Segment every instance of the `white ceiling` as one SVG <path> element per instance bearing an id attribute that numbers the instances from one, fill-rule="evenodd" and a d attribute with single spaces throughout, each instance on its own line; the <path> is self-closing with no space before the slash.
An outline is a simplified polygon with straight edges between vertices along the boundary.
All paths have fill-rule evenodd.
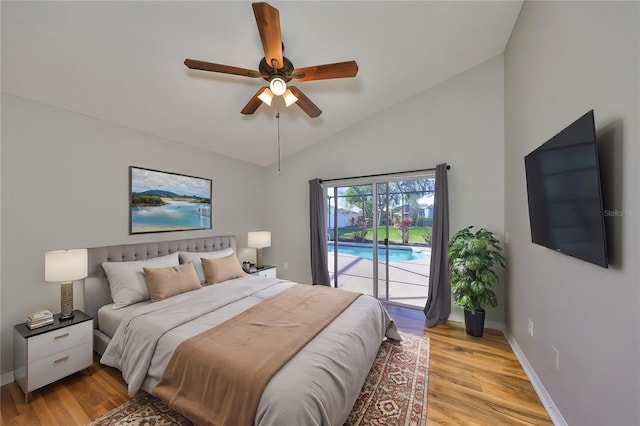
<path id="1" fill-rule="evenodd" d="M 1 1 L 1 62 L 2 91 L 172 140 L 264 166 L 276 163 L 277 104 L 281 111 L 280 127 L 283 158 L 370 116 L 503 52 L 523 2 L 519 1 L 422 2 L 376 1 L 274 1 L 269 4 L 279 9 L 285 54 L 297 68 L 356 59 L 360 69 L 357 78 L 303 82 L 296 84 L 324 113 L 312 120 L 296 106 L 286 108 L 276 101 L 271 108 L 263 104 L 253 116 L 244 116 L 239 112 L 265 80 L 189 70 L 183 64 L 185 57 L 255 70 L 264 55 L 250 2 L 177 1 L 101 2 L 86 1 L 54 2 Z"/>

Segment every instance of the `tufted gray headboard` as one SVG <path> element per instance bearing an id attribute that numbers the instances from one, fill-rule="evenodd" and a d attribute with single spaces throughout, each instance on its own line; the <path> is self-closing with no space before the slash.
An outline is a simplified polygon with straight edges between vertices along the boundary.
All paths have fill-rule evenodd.
<path id="1" fill-rule="evenodd" d="M 94 318 L 94 328 L 97 328 L 97 312 L 100 307 L 112 302 L 109 285 L 104 270 L 101 265 L 104 262 L 114 262 L 139 260 L 166 255 L 179 251 L 196 252 L 206 252 L 220 250 L 231 247 L 236 253 L 236 240 L 234 235 L 219 236 L 159 242 L 140 243 L 115 246 L 88 248 L 88 276 L 85 280 L 85 311 Z"/>

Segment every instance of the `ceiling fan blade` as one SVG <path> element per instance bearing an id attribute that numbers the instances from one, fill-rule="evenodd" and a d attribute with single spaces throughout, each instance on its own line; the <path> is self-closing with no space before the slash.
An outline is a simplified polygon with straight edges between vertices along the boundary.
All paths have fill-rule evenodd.
<path id="1" fill-rule="evenodd" d="M 358 66 L 355 60 L 337 63 L 314 66 L 296 69 L 292 73 L 294 78 L 300 81 L 309 81 L 327 79 L 343 78 L 356 77 L 358 70 Z"/>
<path id="2" fill-rule="evenodd" d="M 288 86 L 289 89 L 298 99 L 296 103 L 300 108 L 312 118 L 317 117 L 322 114 L 322 110 L 320 110 L 301 90 L 294 86 Z"/>
<path id="3" fill-rule="evenodd" d="M 266 89 L 268 89 L 268 86 L 264 86 L 259 89 L 256 93 L 249 101 L 241 111 L 242 114 L 246 115 L 250 115 L 254 113 L 263 102 L 257 97 Z"/>
<path id="4" fill-rule="evenodd" d="M 279 10 L 263 2 L 252 4 L 256 21 L 263 47 L 267 64 L 275 69 L 281 69 L 284 65 L 279 13 Z M 277 61 L 277 65 L 274 66 L 273 60 Z"/>
<path id="5" fill-rule="evenodd" d="M 249 77 L 255 78 L 262 77 L 261 73 L 257 71 L 248 69 L 230 66 L 207 62 L 200 61 L 191 59 L 185 59 L 184 63 L 187 67 L 191 69 L 215 72 L 230 74 Z"/>

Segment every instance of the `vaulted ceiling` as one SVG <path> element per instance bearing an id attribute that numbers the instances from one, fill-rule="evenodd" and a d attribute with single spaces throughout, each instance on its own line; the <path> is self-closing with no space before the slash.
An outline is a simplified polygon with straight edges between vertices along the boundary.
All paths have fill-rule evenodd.
<path id="1" fill-rule="evenodd" d="M 519 1 L 449 1 L 443 2 L 401 1 L 274 1 L 269 4 L 279 9 L 285 54 L 297 68 L 356 59 L 360 69 L 356 78 L 302 82 L 296 84 L 324 113 L 313 120 L 295 105 L 287 108 L 278 100 L 270 107 L 263 105 L 250 117 L 239 112 L 265 80 L 190 70 L 182 64 L 186 57 L 256 70 L 264 54 L 250 2 L 238 1 L 113 1 L 43 2 L 1 1 L 1 80 L 3 92 L 54 106 L 182 143 L 265 166 L 276 162 L 277 110 L 281 112 L 280 125 L 282 157 L 290 155 L 401 101 L 438 84 L 503 52 L 523 2 Z"/>

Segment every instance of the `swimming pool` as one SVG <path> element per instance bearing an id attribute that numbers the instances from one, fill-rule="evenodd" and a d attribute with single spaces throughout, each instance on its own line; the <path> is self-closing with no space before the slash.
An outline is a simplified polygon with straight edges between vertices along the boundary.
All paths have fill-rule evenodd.
<path id="1" fill-rule="evenodd" d="M 338 250 L 340 254 L 346 254 L 372 260 L 373 258 L 373 247 L 369 246 L 351 245 L 350 244 L 338 243 Z M 405 249 L 399 248 L 389 248 L 389 261 L 405 261 L 423 259 L 425 259 L 429 256 L 425 253 L 412 251 L 410 248 Z M 379 260 L 384 260 L 386 255 L 386 247 L 380 247 L 378 253 Z M 328 242 L 328 252 L 332 253 L 334 250 L 333 242 Z"/>

